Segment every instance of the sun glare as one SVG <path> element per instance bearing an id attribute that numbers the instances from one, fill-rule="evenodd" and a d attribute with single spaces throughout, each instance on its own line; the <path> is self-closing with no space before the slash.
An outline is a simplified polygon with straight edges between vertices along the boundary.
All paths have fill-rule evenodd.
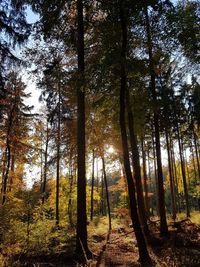
<path id="1" fill-rule="evenodd" d="M 107 153 L 112 154 L 113 154 L 115 150 L 114 150 L 113 146 L 109 146 L 107 149 Z"/>

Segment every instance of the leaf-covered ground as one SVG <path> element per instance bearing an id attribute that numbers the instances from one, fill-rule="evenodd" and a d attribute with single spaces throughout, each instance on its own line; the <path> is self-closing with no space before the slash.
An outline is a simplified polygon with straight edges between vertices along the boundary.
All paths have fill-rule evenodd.
<path id="1" fill-rule="evenodd" d="M 150 227 L 153 233 L 153 238 L 149 242 L 149 250 L 155 266 L 166 266 L 171 267 L 173 266 L 182 267 L 186 266 L 191 267 L 200 267 L 200 225 L 194 224 L 189 220 L 185 220 L 170 225 L 169 229 L 170 231 L 170 235 L 169 239 L 160 239 L 158 231 L 158 225 L 155 223 L 150 224 Z M 124 228 L 120 228 L 112 231 L 108 239 L 101 252 L 96 265 L 94 262 L 89 264 L 90 266 L 107 266 L 105 267 L 114 266 L 135 267 L 140 265 L 137 260 L 138 258 L 138 249 L 134 234 L 130 229 Z"/>
<path id="2" fill-rule="evenodd" d="M 200 267 L 200 225 L 192 223 L 189 219 L 174 223 L 171 223 L 169 227 L 170 233 L 169 238 L 161 239 L 159 236 L 159 228 L 158 222 L 153 222 L 149 225 L 152 233 L 152 237 L 149 242 L 149 251 L 155 266 L 158 267 Z M 101 232 L 90 234 L 89 239 L 89 244 L 92 250 L 97 256 L 92 260 L 88 260 L 87 265 L 91 267 L 97 266 L 104 267 L 118 266 L 131 267 L 137 267 L 141 266 L 138 261 L 138 248 L 134 233 L 130 227 L 115 227 L 109 235 L 100 233 Z M 12 264 L 6 266 L 49 267 L 65 267 L 82 266 L 73 258 L 69 255 L 67 256 L 65 251 L 52 255 L 48 255 L 28 257 L 25 255 L 18 255 L 15 259 Z"/>

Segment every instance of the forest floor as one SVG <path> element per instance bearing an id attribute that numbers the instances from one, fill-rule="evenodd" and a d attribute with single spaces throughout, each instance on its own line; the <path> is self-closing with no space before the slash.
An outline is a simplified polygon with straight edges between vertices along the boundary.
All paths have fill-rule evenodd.
<path id="1" fill-rule="evenodd" d="M 156 267 L 200 267 L 200 224 L 193 223 L 188 219 L 173 223 L 170 223 L 169 228 L 170 233 L 169 238 L 159 238 L 159 221 L 150 222 L 149 226 L 152 234 L 148 247 L 152 259 Z M 97 230 L 91 231 L 93 229 L 90 229 L 89 242 L 89 246 L 96 256 L 93 260 L 88 260 L 86 267 L 109 267 L 113 266 L 122 267 L 137 267 L 141 266 L 138 260 L 138 248 L 134 233 L 131 227 L 127 225 L 125 226 L 115 225 L 109 235 Z M 4 265 L 7 267 L 15 266 L 34 267 L 79 267 L 84 265 L 79 265 L 74 258 L 66 255 L 66 251 L 61 251 L 60 253 L 31 257 L 26 257 L 26 255 L 21 255 L 15 263 L 11 265 Z"/>
<path id="2" fill-rule="evenodd" d="M 184 220 L 169 226 L 170 234 L 169 238 L 159 238 L 158 224 L 155 222 L 150 224 L 150 228 L 153 234 L 153 236 L 150 241 L 149 250 L 151 257 L 156 267 L 166 267 L 164 266 L 173 267 L 200 267 L 200 225 L 192 223 L 190 220 Z M 117 230 L 113 230 L 107 238 L 106 242 L 103 247 L 99 255 L 97 262 L 91 262 L 87 265 L 89 266 L 109 267 L 114 266 L 133 267 L 137 267 L 141 266 L 138 261 L 138 249 L 137 244 L 134 233 L 130 229 L 124 228 L 118 228 Z M 99 238 L 95 237 L 98 241 Z"/>

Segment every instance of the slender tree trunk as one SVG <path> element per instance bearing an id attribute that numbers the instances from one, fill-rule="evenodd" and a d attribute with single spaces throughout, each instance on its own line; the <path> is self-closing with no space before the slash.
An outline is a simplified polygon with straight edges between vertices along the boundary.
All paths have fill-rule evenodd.
<path id="1" fill-rule="evenodd" d="M 126 65 L 126 61 L 127 39 L 127 28 L 123 4 L 125 3 L 122 1 L 119 2 L 120 8 L 120 19 L 122 34 L 121 60 L 121 76 L 120 99 L 120 124 L 122 144 L 123 153 L 124 167 L 126 175 L 129 196 L 130 208 L 131 217 L 134 230 L 138 245 L 140 261 L 142 264 L 147 262 L 151 265 L 151 260 L 148 252 L 144 236 L 141 227 L 138 214 L 137 205 L 135 194 L 135 186 L 132 175 L 130 165 L 128 146 L 127 137 L 126 127 L 125 114 L 126 86 L 127 82 Z"/>
<path id="2" fill-rule="evenodd" d="M 77 0 L 77 20 L 78 24 L 77 35 L 78 65 L 79 78 L 77 82 L 77 160 L 78 166 L 77 189 L 77 216 L 76 239 L 76 253 L 81 256 L 84 261 L 86 256 L 88 258 L 92 257 L 92 253 L 90 251 L 88 247 L 87 238 L 87 222 L 86 199 L 86 181 L 85 158 L 85 103 L 84 80 L 84 72 L 85 68 L 84 57 L 84 33 L 83 10 L 83 0 Z"/>
<path id="3" fill-rule="evenodd" d="M 91 204 L 90 217 L 90 221 L 94 220 L 93 219 L 93 207 L 94 201 L 93 203 L 94 184 L 94 162 L 95 160 L 94 151 L 93 149 L 92 156 L 92 173 L 91 188 Z"/>
<path id="4" fill-rule="evenodd" d="M 148 147 L 147 155 L 148 159 L 148 170 L 149 182 L 150 192 L 152 193 L 153 191 L 152 181 L 151 172 L 150 156 L 150 147 Z M 150 197 L 150 215 L 153 216 L 154 214 L 154 210 L 152 198 L 152 195 Z"/>
<path id="5" fill-rule="evenodd" d="M 173 144 L 170 136 L 170 144 L 171 154 L 172 164 L 173 172 L 174 182 L 176 190 L 176 194 L 177 204 L 178 211 L 180 214 L 181 210 L 180 203 L 179 190 L 178 183 L 177 172 L 176 163 L 174 151 Z"/>
<path id="6" fill-rule="evenodd" d="M 182 147 L 180 134 L 179 130 L 178 121 L 176 124 L 177 135 L 178 141 L 179 153 L 181 164 L 182 179 L 183 181 L 184 194 L 186 203 L 186 216 L 189 217 L 190 217 L 189 202 L 188 197 L 188 193 L 186 177 L 185 167 L 184 158 Z"/>
<path id="7" fill-rule="evenodd" d="M 194 136 L 194 142 L 195 150 L 196 158 L 198 173 L 199 179 L 200 181 L 200 165 L 199 158 L 198 147 L 195 133 L 193 134 Z"/>
<path id="8" fill-rule="evenodd" d="M 195 184 L 197 184 L 197 173 L 195 159 L 193 148 L 193 145 L 191 141 L 190 150 L 192 158 L 193 169 L 194 171 Z"/>
<path id="9" fill-rule="evenodd" d="M 49 137 L 49 132 L 48 123 L 47 121 L 46 136 L 45 150 L 44 153 L 44 170 L 43 177 L 42 192 L 42 204 L 44 204 L 45 200 L 46 187 L 47 175 L 47 167 L 48 153 Z"/>
<path id="10" fill-rule="evenodd" d="M 143 169 L 143 174 L 144 184 L 145 200 L 145 204 L 147 216 L 149 217 L 149 207 L 148 192 L 147 176 L 146 165 L 146 156 L 144 148 L 144 140 L 145 139 L 141 138 L 141 143 L 142 153 Z"/>
<path id="11" fill-rule="evenodd" d="M 41 134 L 41 142 L 40 157 L 40 189 L 42 195 L 43 183 L 43 149 L 42 136 L 42 132 Z"/>
<path id="12" fill-rule="evenodd" d="M 110 232 L 112 228 L 111 223 L 111 215 L 110 206 L 109 195 L 107 181 L 106 171 L 105 167 L 105 163 L 104 156 L 102 158 L 102 163 L 103 173 L 105 188 L 106 192 L 107 208 L 108 212 L 109 224 L 109 230 Z"/>
<path id="13" fill-rule="evenodd" d="M 1 194 L 3 191 L 4 179 L 6 168 L 6 149 L 3 153 L 2 158 L 2 175 L 1 190 Z"/>
<path id="14" fill-rule="evenodd" d="M 9 175 L 10 167 L 11 156 L 11 152 L 9 138 L 7 138 L 6 156 L 6 163 L 7 161 L 5 173 L 3 181 L 3 192 L 2 205 L 4 204 L 6 200 L 7 184 L 8 179 Z"/>
<path id="15" fill-rule="evenodd" d="M 72 158 L 70 158 L 69 176 L 69 194 L 68 209 L 68 215 L 70 226 L 73 227 L 72 211 L 72 198 L 73 182 L 73 173 Z"/>
<path id="16" fill-rule="evenodd" d="M 99 176 L 98 163 L 98 157 L 96 157 L 96 182 L 97 192 L 99 192 Z"/>
<path id="17" fill-rule="evenodd" d="M 59 209 L 59 203 L 60 179 L 60 153 L 61 135 L 61 95 L 60 80 L 59 78 L 58 85 L 58 95 L 59 99 L 58 100 L 58 120 L 57 137 L 57 149 L 56 174 L 56 225 L 59 225 L 60 220 Z"/>
<path id="18" fill-rule="evenodd" d="M 173 180 L 172 163 L 170 152 L 170 148 L 168 132 L 166 128 L 165 130 L 165 132 L 167 147 L 168 161 L 168 165 L 170 181 L 171 200 L 172 212 L 172 217 L 174 221 L 176 218 L 176 209 L 175 192 Z"/>
<path id="19" fill-rule="evenodd" d="M 103 177 L 104 173 L 103 175 L 103 171 L 102 169 L 101 183 L 101 198 L 100 209 L 100 213 L 103 217 L 104 213 L 104 182 Z"/>
<path id="20" fill-rule="evenodd" d="M 159 216 L 159 204 L 158 189 L 158 176 L 157 171 L 156 156 L 155 147 L 154 134 L 154 130 L 152 126 L 152 141 L 153 157 L 154 172 L 155 180 L 155 186 L 156 202 L 156 206 L 157 216 Z"/>
<path id="21" fill-rule="evenodd" d="M 146 26 L 148 45 L 149 61 L 151 80 L 151 86 L 150 86 L 153 102 L 156 107 L 154 110 L 154 119 L 155 137 L 156 147 L 157 165 L 158 171 L 157 169 L 158 179 L 158 192 L 159 204 L 160 226 L 160 232 L 161 236 L 167 236 L 168 234 L 168 229 L 166 217 L 165 204 L 164 190 L 163 181 L 162 162 L 161 157 L 160 136 L 159 121 L 159 108 L 157 107 L 157 103 L 156 82 L 156 77 L 154 69 L 153 56 L 153 47 L 152 43 L 150 26 L 149 19 L 148 10 L 149 9 L 145 8 L 145 12 Z"/>
<path id="22" fill-rule="evenodd" d="M 15 169 L 15 153 L 13 150 L 11 157 L 11 165 L 10 169 L 11 171 L 9 179 L 9 191 L 11 192 L 13 184 L 13 177 Z"/>
<path id="23" fill-rule="evenodd" d="M 134 178 L 136 186 L 138 209 L 140 220 L 143 230 L 146 236 L 150 235 L 149 234 L 149 231 L 147 223 L 146 213 L 144 199 L 143 194 L 142 181 L 141 174 L 140 161 L 138 147 L 138 142 L 134 127 L 134 120 L 132 110 L 130 104 L 129 90 L 127 88 L 126 95 L 127 106 L 128 116 L 128 126 L 130 135 L 130 139 L 132 156 L 132 161 L 134 172 Z"/>

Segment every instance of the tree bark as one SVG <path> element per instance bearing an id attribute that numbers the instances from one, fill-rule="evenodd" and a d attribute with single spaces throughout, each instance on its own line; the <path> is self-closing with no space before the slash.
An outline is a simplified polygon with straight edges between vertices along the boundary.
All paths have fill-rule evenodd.
<path id="1" fill-rule="evenodd" d="M 167 129 L 165 129 L 165 133 L 167 146 L 168 162 L 168 166 L 170 181 L 171 200 L 172 212 L 172 217 L 174 221 L 176 218 L 176 209 L 175 192 L 174 184 L 173 179 L 174 181 L 173 177 L 172 166 L 172 162 L 170 153 L 170 149 L 169 138 Z"/>
<path id="2" fill-rule="evenodd" d="M 58 115 L 57 113 L 58 119 L 57 137 L 57 151 L 56 168 L 56 225 L 59 225 L 60 220 L 59 211 L 59 203 L 60 179 L 60 153 L 61 135 L 61 91 L 60 84 L 60 80 L 59 78 L 58 85 L 58 98 L 59 96 L 58 103 Z"/>
<path id="3" fill-rule="evenodd" d="M 157 104 L 156 81 L 156 77 L 154 69 L 153 52 L 153 47 L 152 43 L 150 26 L 149 19 L 148 10 L 146 6 L 145 10 L 146 30 L 147 34 L 148 46 L 149 61 L 151 84 L 150 86 L 153 102 L 155 106 L 154 111 L 154 121 L 155 137 L 156 149 L 157 165 L 158 171 L 157 169 L 158 179 L 158 195 L 159 203 L 160 227 L 160 235 L 163 236 L 168 236 L 168 229 L 166 217 L 165 202 L 164 190 L 163 181 L 162 162 L 161 155 L 160 139 L 159 118 L 159 109 Z"/>
<path id="4" fill-rule="evenodd" d="M 10 145 L 9 138 L 7 138 L 6 150 L 5 154 L 6 152 L 6 163 L 7 161 L 5 173 L 3 181 L 3 193 L 2 204 L 3 206 L 6 200 L 7 184 L 8 179 L 9 175 L 10 168 L 11 154 L 11 150 Z"/>
<path id="5" fill-rule="evenodd" d="M 102 163 L 103 173 L 105 188 L 106 192 L 107 208 L 108 212 L 109 224 L 109 232 L 110 232 L 112 228 L 111 223 L 111 214 L 110 207 L 109 194 L 108 190 L 107 177 L 106 173 L 105 164 L 104 155 L 102 158 Z"/>
<path id="6" fill-rule="evenodd" d="M 134 120 L 132 110 L 130 104 L 129 90 L 127 89 L 126 93 L 126 97 L 128 116 L 128 126 L 130 135 L 130 139 L 132 156 L 132 161 L 134 172 L 134 179 L 136 186 L 138 209 L 140 220 L 143 230 L 146 236 L 150 235 L 149 234 L 149 231 L 147 223 L 146 213 L 144 200 L 142 184 L 140 161 L 138 147 L 138 142 L 134 127 Z"/>
<path id="7" fill-rule="evenodd" d="M 148 192 L 147 176 L 146 165 L 146 153 L 144 149 L 144 140 L 145 139 L 141 138 L 141 144 L 142 152 L 143 172 L 144 185 L 145 199 L 145 204 L 147 217 L 149 217 L 149 207 Z"/>
<path id="8" fill-rule="evenodd" d="M 197 163 L 198 175 L 200 181 L 200 167 L 199 156 L 197 142 L 195 133 L 193 134 L 194 136 L 194 144 L 195 148 L 196 160 Z"/>
<path id="9" fill-rule="evenodd" d="M 156 156 L 155 148 L 154 133 L 154 129 L 152 126 L 152 142 L 153 158 L 154 171 L 155 181 L 155 186 L 156 202 L 156 206 L 157 216 L 159 216 L 159 205 L 158 190 L 158 178 L 157 171 Z"/>
<path id="10" fill-rule="evenodd" d="M 85 103 L 84 80 L 84 72 L 85 68 L 84 55 L 84 33 L 83 10 L 83 0 L 77 0 L 77 20 L 78 24 L 77 35 L 77 40 L 78 62 L 78 70 L 79 78 L 77 82 L 77 162 L 78 166 L 77 185 L 77 216 L 76 239 L 76 253 L 83 259 L 81 260 L 86 260 L 86 256 L 88 258 L 92 257 L 92 253 L 90 251 L 88 247 L 87 240 L 87 224 L 86 201 L 86 180 L 85 173 L 86 175 L 85 166 Z"/>
<path id="11" fill-rule="evenodd" d="M 68 215 L 70 226 L 73 227 L 72 211 L 72 198 L 73 182 L 74 182 L 73 175 L 73 167 L 72 158 L 70 155 L 70 159 L 69 174 L 69 194 L 68 209 Z"/>
<path id="12" fill-rule="evenodd" d="M 195 184 L 197 184 L 197 173 L 195 159 L 193 147 L 193 145 L 191 141 L 190 150 L 192 158 L 192 161 L 194 173 Z"/>
<path id="13" fill-rule="evenodd" d="M 186 204 L 186 216 L 189 217 L 190 217 L 189 202 L 188 195 L 188 191 L 186 177 L 185 167 L 184 158 L 182 147 L 180 133 L 178 123 L 177 121 L 176 123 L 177 137 L 178 141 L 179 153 L 181 165 L 182 178 L 183 182 L 184 193 Z"/>
<path id="14" fill-rule="evenodd" d="M 15 169 L 15 155 L 14 148 L 11 155 L 11 162 L 10 166 L 11 164 L 10 169 L 11 171 L 9 179 L 9 191 L 11 192 L 12 191 L 13 181 L 13 177 Z"/>
<path id="15" fill-rule="evenodd" d="M 122 34 L 121 58 L 121 75 L 120 98 L 120 124 L 121 136 L 123 152 L 124 167 L 126 175 L 129 196 L 130 210 L 132 222 L 136 237 L 138 245 L 140 261 L 142 264 L 147 263 L 151 264 L 151 260 L 148 252 L 144 236 L 141 227 L 138 214 L 137 205 L 135 194 L 135 186 L 132 175 L 130 165 L 128 146 L 126 126 L 125 115 L 126 86 L 127 82 L 126 67 L 126 61 L 127 39 L 127 29 L 126 20 L 124 12 L 123 1 L 119 1 L 120 9 L 120 19 Z"/>
<path id="16" fill-rule="evenodd" d="M 91 202 L 90 217 L 90 221 L 94 220 L 93 219 L 93 209 L 94 205 L 92 204 L 94 204 L 93 200 L 94 190 L 94 159 L 95 161 L 94 153 L 94 149 L 92 152 L 92 172 L 91 187 L 91 199 L 90 203 Z"/>
<path id="17" fill-rule="evenodd" d="M 48 122 L 47 120 L 46 136 L 45 148 L 44 155 L 44 170 L 43 177 L 42 192 L 42 204 L 44 204 L 45 200 L 46 187 L 47 175 L 47 168 L 48 152 L 49 137 L 49 133 Z"/>
<path id="18" fill-rule="evenodd" d="M 104 213 L 104 179 L 103 178 L 104 174 L 102 169 L 101 183 L 101 198 L 100 209 L 100 213 L 103 217 Z"/>
<path id="19" fill-rule="evenodd" d="M 174 181 L 176 192 L 175 197 L 176 195 L 177 204 L 178 212 L 181 212 L 180 204 L 180 200 L 178 188 L 177 172 L 176 166 L 176 162 L 174 152 L 173 144 L 170 136 L 170 147 L 171 153 L 172 165 L 172 169 L 173 173 Z"/>

